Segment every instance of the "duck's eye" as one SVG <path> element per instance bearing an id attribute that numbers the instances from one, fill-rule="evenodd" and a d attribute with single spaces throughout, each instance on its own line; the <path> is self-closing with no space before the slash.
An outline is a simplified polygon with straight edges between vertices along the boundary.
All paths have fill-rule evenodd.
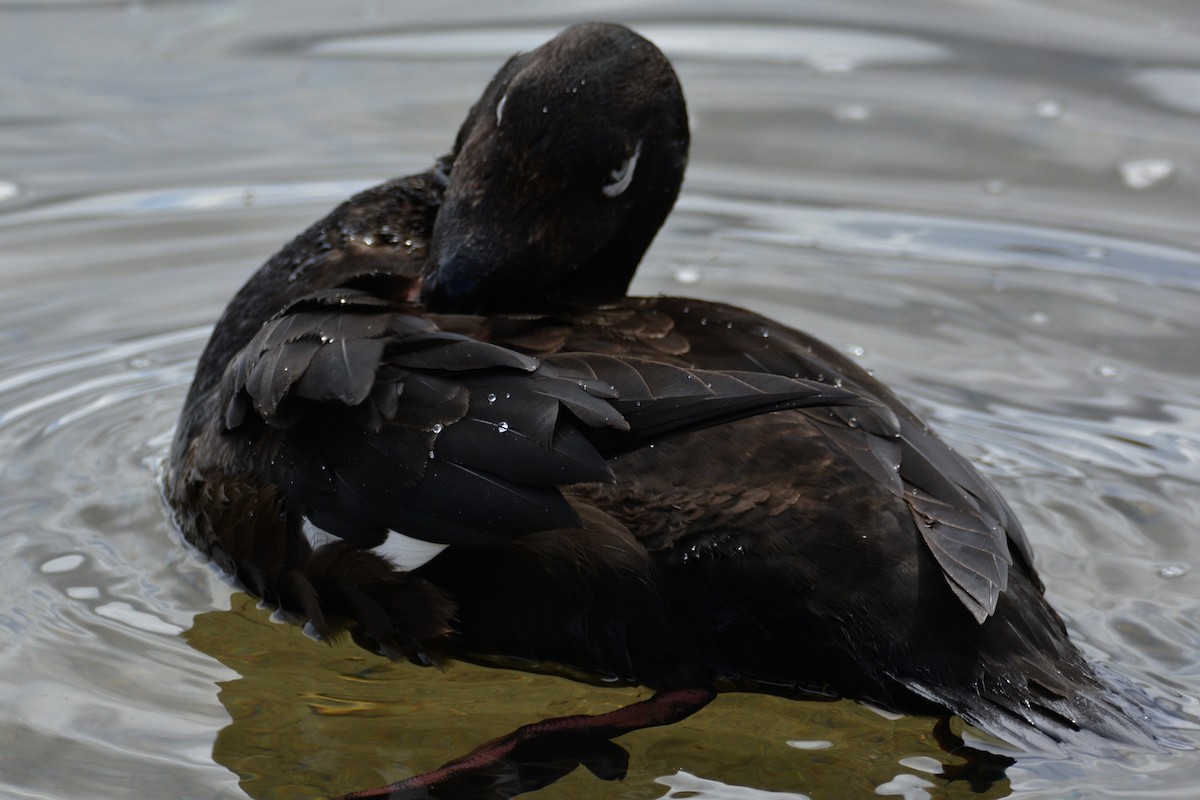
<path id="1" fill-rule="evenodd" d="M 631 184 L 639 157 L 642 144 L 640 140 L 630 157 L 610 173 L 608 181 L 602 188 L 604 195 L 611 198 L 615 198 L 625 192 Z"/>

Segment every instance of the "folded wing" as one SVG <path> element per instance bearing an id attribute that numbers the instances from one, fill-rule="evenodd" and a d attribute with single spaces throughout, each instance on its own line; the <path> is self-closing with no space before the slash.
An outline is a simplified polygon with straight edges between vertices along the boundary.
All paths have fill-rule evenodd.
<path id="1" fill-rule="evenodd" d="M 270 467 L 291 508 L 325 531 L 367 548 L 380 543 L 391 529 L 435 543 L 487 546 L 534 531 L 579 526 L 580 519 L 558 490 L 562 485 L 613 480 L 607 459 L 671 437 L 746 416 L 789 408 L 861 403 L 853 393 L 817 382 L 755 372 L 698 370 L 639 357 L 562 352 L 542 359 L 442 329 L 414 312 L 356 288 L 318 291 L 297 301 L 267 323 L 229 365 L 222 382 L 225 423 L 229 430 L 266 426 L 278 430 L 281 443 Z"/>

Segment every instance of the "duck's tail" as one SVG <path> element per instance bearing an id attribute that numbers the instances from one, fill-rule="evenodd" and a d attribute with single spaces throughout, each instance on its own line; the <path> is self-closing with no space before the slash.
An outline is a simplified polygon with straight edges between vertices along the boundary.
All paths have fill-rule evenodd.
<path id="1" fill-rule="evenodd" d="M 1049 755 L 1072 753 L 1110 755 L 1122 748 L 1153 752 L 1189 747 L 1168 733 L 1169 719 L 1142 690 L 1126 680 L 1110 673 L 1099 676 L 1095 667 L 1080 663 L 1081 670 L 1068 680 L 1063 672 L 1046 674 L 1044 670 L 1030 668 L 1018 678 L 1015 674 L 986 678 L 974 687 L 936 685 L 916 679 L 903 681 L 910 692 L 948 708 L 970 724 L 1027 752 Z"/>
<path id="2" fill-rule="evenodd" d="M 971 724 L 1025 751 L 1049 755 L 1084 753 L 1109 756 L 1119 750 L 1157 751 L 1190 747 L 1169 732 L 1179 726 L 1148 695 L 1130 681 L 1089 662 L 1069 639 L 1066 627 L 1032 581 L 1011 581 L 994 614 L 976 629 L 972 659 L 949 664 L 926 661 L 924 666 L 893 677 L 911 692 L 948 709 Z"/>

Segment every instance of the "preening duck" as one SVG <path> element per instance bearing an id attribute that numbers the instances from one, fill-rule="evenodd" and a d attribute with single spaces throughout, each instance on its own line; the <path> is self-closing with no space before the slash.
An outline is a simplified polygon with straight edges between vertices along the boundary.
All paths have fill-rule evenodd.
<path id="1" fill-rule="evenodd" d="M 627 284 L 679 193 L 690 141 L 683 93 L 670 63 L 650 42 L 621 26 L 593 23 L 571 27 L 538 49 L 507 61 L 470 111 L 449 154 L 427 172 L 389 182 L 352 197 L 273 256 L 232 299 L 201 357 L 170 456 L 166 492 L 186 538 L 251 591 L 328 637 L 345 628 L 366 648 L 426 665 L 458 658 L 652 687 L 662 701 L 640 724 L 656 724 L 688 714 L 724 688 L 855 698 L 904 713 L 954 714 L 1019 746 L 1046 749 L 1096 736 L 1147 744 L 1154 738 L 1139 709 L 1097 678 L 1046 601 L 1021 524 L 992 486 L 881 383 L 824 342 L 749 311 L 713 302 L 671 297 L 626 297 Z M 605 735 L 638 726 L 631 713 Z"/>

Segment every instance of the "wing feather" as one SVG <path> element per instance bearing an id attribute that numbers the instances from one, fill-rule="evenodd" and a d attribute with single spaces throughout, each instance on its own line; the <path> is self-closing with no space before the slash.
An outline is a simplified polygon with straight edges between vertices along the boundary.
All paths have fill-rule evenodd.
<path id="1" fill-rule="evenodd" d="M 227 425 L 237 428 L 252 419 L 280 430 L 281 446 L 271 466 L 291 508 L 325 531 L 362 546 L 375 546 L 392 530 L 436 542 L 485 546 L 533 531 L 580 525 L 578 516 L 559 490 L 566 485 L 613 480 L 607 459 L 660 440 L 749 415 L 788 408 L 861 402 L 854 394 L 825 384 L 764 373 L 691 369 L 651 358 L 587 353 L 559 354 L 539 359 L 497 344 L 441 329 L 409 308 L 396 306 L 359 288 L 321 290 L 298 300 L 264 326 L 226 371 Z M 482 333 L 488 326 L 456 318 L 456 325 Z"/>

